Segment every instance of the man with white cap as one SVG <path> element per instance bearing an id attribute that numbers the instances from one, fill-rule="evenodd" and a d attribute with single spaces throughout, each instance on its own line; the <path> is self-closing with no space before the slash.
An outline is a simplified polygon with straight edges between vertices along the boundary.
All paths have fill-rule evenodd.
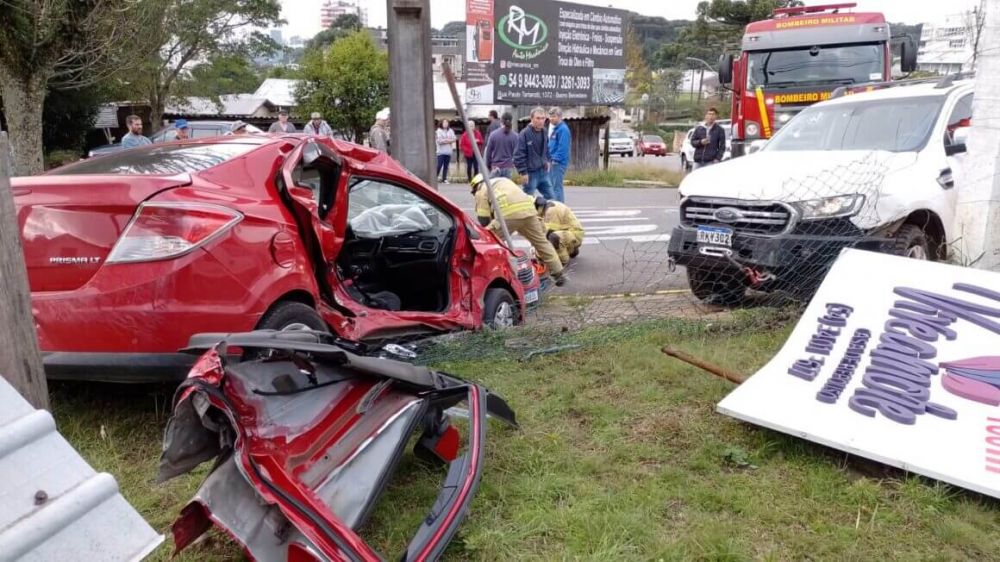
<path id="1" fill-rule="evenodd" d="M 304 127 L 303 132 L 309 134 L 332 137 L 333 133 L 332 129 L 322 117 L 321 113 L 317 112 L 311 112 L 310 120 Z"/>
<path id="2" fill-rule="evenodd" d="M 390 142 L 391 140 L 389 126 L 390 112 L 389 108 L 384 108 L 377 113 L 375 123 L 371 128 L 369 132 L 369 144 L 371 148 L 390 154 Z"/>

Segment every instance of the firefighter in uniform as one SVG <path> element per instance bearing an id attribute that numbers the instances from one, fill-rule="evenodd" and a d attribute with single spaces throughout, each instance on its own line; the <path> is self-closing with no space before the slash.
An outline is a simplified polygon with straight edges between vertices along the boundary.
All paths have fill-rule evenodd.
<path id="1" fill-rule="evenodd" d="M 525 194 L 523 190 L 511 180 L 504 178 L 493 178 L 491 182 L 498 206 L 510 232 L 520 234 L 529 241 L 538 256 L 546 265 L 557 286 L 562 286 L 565 281 L 562 264 L 555 249 L 546 237 L 545 228 L 535 209 L 534 196 Z M 498 236 L 502 233 L 499 223 L 494 217 L 483 175 L 478 173 L 471 181 L 472 193 L 475 199 L 476 213 L 480 223 Z"/>
<path id="2" fill-rule="evenodd" d="M 545 226 L 547 238 L 556 250 L 558 256 L 563 266 L 567 265 L 570 259 L 577 256 L 584 237 L 584 230 L 580 222 L 568 206 L 558 201 L 547 200 L 539 195 L 535 200 L 535 207 Z"/>

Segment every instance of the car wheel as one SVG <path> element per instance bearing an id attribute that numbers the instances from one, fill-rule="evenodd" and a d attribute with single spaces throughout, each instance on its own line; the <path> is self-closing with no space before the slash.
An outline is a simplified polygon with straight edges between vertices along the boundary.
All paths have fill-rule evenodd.
<path id="1" fill-rule="evenodd" d="M 889 253 L 924 261 L 936 261 L 936 257 L 933 251 L 931 242 L 925 231 L 918 226 L 913 224 L 905 224 L 896 232 L 890 244 Z"/>
<path id="2" fill-rule="evenodd" d="M 693 294 L 700 300 L 707 303 L 729 306 L 734 306 L 743 302 L 748 284 L 746 277 L 737 269 L 727 266 L 718 267 L 687 267 L 686 270 L 689 286 Z"/>
<path id="3" fill-rule="evenodd" d="M 329 328 L 317 312 L 311 306 L 297 302 L 280 302 L 265 314 L 258 324 L 257 329 L 262 330 L 312 330 L 324 332 L 329 332 Z"/>
<path id="4" fill-rule="evenodd" d="M 483 325 L 492 329 L 503 329 L 512 327 L 520 324 L 520 314 L 513 295 L 505 289 L 499 288 L 493 288 L 487 290 L 484 300 L 483 315 Z"/>
<path id="5" fill-rule="evenodd" d="M 627 156 L 631 158 L 634 157 L 634 152 L 629 152 Z"/>

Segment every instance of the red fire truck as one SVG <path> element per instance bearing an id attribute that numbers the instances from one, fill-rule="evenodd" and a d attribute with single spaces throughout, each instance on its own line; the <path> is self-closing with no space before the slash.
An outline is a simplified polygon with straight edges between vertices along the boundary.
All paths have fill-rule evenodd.
<path id="1" fill-rule="evenodd" d="M 732 87 L 732 157 L 743 155 L 752 141 L 769 138 L 796 114 L 809 105 L 827 99 L 836 88 L 890 80 L 893 62 L 891 44 L 893 37 L 882 13 L 854 12 L 855 3 L 777 8 L 769 19 L 751 23 L 745 29 L 740 56 L 724 55 L 719 61 L 719 81 Z M 901 71 L 915 71 L 917 50 L 911 39 L 904 36 L 901 46 Z"/>

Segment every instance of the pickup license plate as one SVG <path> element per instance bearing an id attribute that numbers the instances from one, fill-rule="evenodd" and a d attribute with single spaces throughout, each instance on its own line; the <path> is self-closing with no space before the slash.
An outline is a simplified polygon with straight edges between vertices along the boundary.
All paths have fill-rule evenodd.
<path id="1" fill-rule="evenodd" d="M 539 301 L 539 290 L 532 290 L 525 293 L 525 302 L 530 305 Z"/>
<path id="2" fill-rule="evenodd" d="M 732 242 L 733 230 L 729 228 L 705 226 L 698 226 L 697 233 L 697 241 L 699 245 L 705 245 L 732 248 Z"/>

